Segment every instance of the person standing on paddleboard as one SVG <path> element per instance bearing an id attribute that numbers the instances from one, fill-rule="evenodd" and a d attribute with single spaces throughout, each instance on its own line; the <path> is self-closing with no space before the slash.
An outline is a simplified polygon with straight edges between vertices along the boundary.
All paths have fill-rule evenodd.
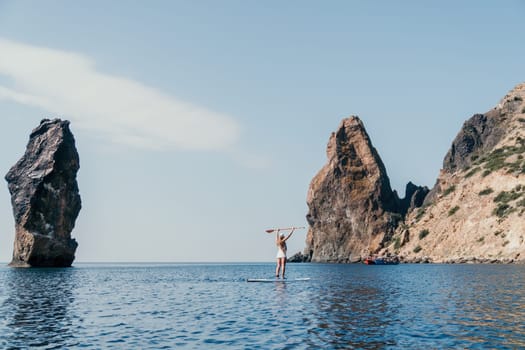
<path id="1" fill-rule="evenodd" d="M 284 233 L 280 234 L 280 228 L 276 232 L 276 244 L 278 248 L 277 255 L 277 260 L 276 273 L 275 271 L 276 278 L 279 278 L 280 272 L 283 279 L 285 278 L 285 271 L 287 256 L 286 257 L 287 251 L 287 247 L 286 242 L 290 237 L 293 233 L 296 227 L 292 228 L 290 233 L 286 237 Z"/>

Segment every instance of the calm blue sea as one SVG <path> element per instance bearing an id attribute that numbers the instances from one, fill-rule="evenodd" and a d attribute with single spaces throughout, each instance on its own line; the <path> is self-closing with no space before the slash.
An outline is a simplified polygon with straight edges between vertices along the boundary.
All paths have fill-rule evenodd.
<path id="1" fill-rule="evenodd" d="M 178 348 L 201 349 L 217 348 L 260 349 L 490 349 L 512 349 L 525 348 L 525 265 L 411 265 L 383 266 L 317 264 L 288 264 L 288 278 L 311 277 L 310 281 L 285 283 L 247 283 L 244 279 L 272 277 L 274 264 L 77 264 L 71 269 L 13 269 L 0 266 L 0 349 L 73 349 L 167 349 Z"/>

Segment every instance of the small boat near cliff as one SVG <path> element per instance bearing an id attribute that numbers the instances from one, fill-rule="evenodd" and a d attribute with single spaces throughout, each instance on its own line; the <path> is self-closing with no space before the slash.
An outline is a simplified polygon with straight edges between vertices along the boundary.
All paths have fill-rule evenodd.
<path id="1" fill-rule="evenodd" d="M 378 257 L 370 256 L 363 260 L 364 264 L 371 265 L 395 265 L 399 264 L 399 258 L 396 256 L 382 257 Z"/>

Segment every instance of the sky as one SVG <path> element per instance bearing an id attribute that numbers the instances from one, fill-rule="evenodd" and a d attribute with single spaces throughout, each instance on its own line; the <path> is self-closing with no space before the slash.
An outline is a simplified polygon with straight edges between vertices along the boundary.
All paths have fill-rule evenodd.
<path id="1" fill-rule="evenodd" d="M 69 119 L 80 157 L 78 180 L 83 205 L 72 235 L 78 242 L 76 262 L 273 262 L 276 252 L 273 236 L 263 231 L 271 227 L 306 226 L 306 196 L 310 181 L 326 162 L 327 139 L 344 117 L 359 115 L 386 167 L 393 188 L 403 196 L 406 182 L 433 187 L 446 153 L 464 121 L 476 113 L 488 112 L 513 86 L 525 81 L 524 1 L 300 1 L 199 0 L 195 1 L 6 1 L 0 0 L 0 173 L 4 176 L 23 154 L 30 134 L 43 117 Z M 0 262 L 10 262 L 14 237 L 14 220 L 6 182 L 0 188 Z M 304 250 L 306 230 L 298 230 L 288 242 L 290 254 Z"/>

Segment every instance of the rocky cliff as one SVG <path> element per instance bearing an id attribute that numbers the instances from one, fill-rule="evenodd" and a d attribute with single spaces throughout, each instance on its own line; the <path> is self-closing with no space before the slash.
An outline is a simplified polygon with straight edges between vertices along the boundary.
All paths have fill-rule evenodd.
<path id="1" fill-rule="evenodd" d="M 398 253 L 407 261 L 452 262 L 498 262 L 525 261 L 525 103 L 525 84 L 521 84 L 508 93 L 496 107 L 484 114 L 477 114 L 466 121 L 446 154 L 440 174 L 434 187 L 425 200 L 423 207 L 409 212 L 403 225 L 398 228 L 387 250 Z"/>
<path id="2" fill-rule="evenodd" d="M 342 121 L 337 131 L 330 136 L 327 149 L 328 162 L 312 180 L 308 191 L 307 202 L 309 209 L 307 220 L 310 226 L 307 236 L 307 245 L 302 260 L 321 262 L 347 262 L 359 260 L 361 256 L 381 249 L 392 237 L 399 223 L 409 208 L 420 206 L 428 190 L 411 184 L 407 185 L 407 198 L 399 200 L 396 192 L 392 190 L 385 168 L 376 150 L 373 146 L 361 120 L 354 116 Z"/>
<path id="3" fill-rule="evenodd" d="M 476 114 L 465 122 L 444 159 L 442 170 L 432 190 L 409 183 L 406 189 L 406 197 L 400 200 L 391 189 L 385 169 L 360 120 L 356 116 L 343 120 L 337 132 L 331 135 L 328 147 L 328 162 L 314 178 L 308 191 L 307 201 L 309 208 L 307 219 L 310 225 L 304 252 L 291 260 L 335 262 L 358 261 L 368 253 L 397 254 L 406 262 L 498 262 L 525 261 L 525 84 L 521 84 L 506 95 L 496 107 L 484 114 Z"/>
<path id="4" fill-rule="evenodd" d="M 57 119 L 53 120 L 44 119 L 37 128 L 32 131 L 24 156 L 14 165 L 6 175 L 12 203 L 16 229 L 13 256 L 11 266 L 69 266 L 73 263 L 77 242 L 70 237 L 77 217 L 81 208 L 81 202 L 76 177 L 79 166 L 79 158 L 75 145 L 75 140 L 69 128 L 69 122 Z"/>

